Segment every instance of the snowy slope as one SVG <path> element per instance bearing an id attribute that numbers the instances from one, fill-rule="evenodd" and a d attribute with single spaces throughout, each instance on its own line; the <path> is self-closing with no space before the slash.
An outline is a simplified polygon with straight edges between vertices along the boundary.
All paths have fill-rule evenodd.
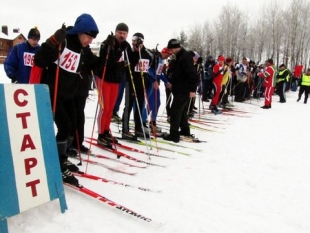
<path id="1" fill-rule="evenodd" d="M 189 156 L 153 149 L 149 152 L 177 158 L 175 160 L 152 157 L 151 162 L 168 166 L 164 168 L 150 166 L 144 169 L 130 167 L 120 164 L 103 160 L 96 160 L 129 171 L 137 171 L 137 175 L 131 176 L 114 172 L 98 166 L 88 164 L 87 172 L 112 180 L 161 191 L 161 193 L 146 192 L 132 188 L 78 178 L 83 185 L 153 220 L 155 223 L 148 223 L 133 217 L 98 201 L 82 195 L 66 187 L 66 198 L 69 209 L 65 214 L 61 214 L 58 201 L 44 205 L 8 219 L 9 231 L 15 233 L 39 233 L 58 232 L 79 233 L 90 232 L 94 233 L 107 232 L 214 232 L 225 233 L 230 232 L 273 233 L 310 232 L 310 188 L 309 184 L 310 172 L 310 159 L 307 152 L 310 127 L 307 120 L 310 112 L 309 106 L 295 101 L 298 93 L 290 92 L 288 96 L 288 101 L 285 105 L 276 102 L 279 98 L 275 96 L 271 110 L 264 110 L 259 108 L 264 101 L 240 104 L 234 103 L 237 108 L 249 111 L 248 117 L 241 117 L 222 115 L 208 117 L 218 120 L 221 124 L 217 128 L 209 126 L 201 126 L 218 132 L 191 130 L 197 137 L 208 141 L 207 143 L 193 144 L 181 141 L 181 145 L 203 150 L 203 152 L 172 146 L 167 147 L 176 151 L 189 152 Z M 96 95 L 90 95 L 86 108 L 86 135 L 91 136 L 96 107 Z M 92 146 L 93 153 L 103 154 L 115 158 L 115 155 Z M 132 156 L 147 161 L 149 156 L 121 150 Z M 2 66 L 0 66 L 0 84 L 5 80 Z M 86 171 L 86 162 L 79 169 Z M 145 150 L 143 146 L 135 147 Z M 159 112 L 163 114 L 163 107 Z M 94 137 L 98 137 L 95 130 Z M 114 124 L 113 131 L 117 128 Z"/>

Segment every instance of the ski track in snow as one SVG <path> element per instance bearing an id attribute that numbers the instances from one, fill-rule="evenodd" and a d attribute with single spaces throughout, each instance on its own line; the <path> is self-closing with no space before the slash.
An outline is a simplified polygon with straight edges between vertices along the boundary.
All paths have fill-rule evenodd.
<path id="1" fill-rule="evenodd" d="M 58 232 L 79 233 L 124 232 L 128 233 L 145 232 L 167 232 L 258 233 L 310 233 L 310 187 L 309 183 L 310 173 L 310 161 L 308 152 L 310 125 L 308 121 L 310 110 L 308 105 L 296 101 L 298 92 L 289 92 L 286 105 L 278 103 L 278 96 L 273 96 L 272 110 L 259 109 L 263 104 L 263 100 L 252 100 L 251 104 L 241 103 L 234 103 L 237 108 L 251 111 L 248 118 L 220 115 L 206 115 L 226 123 L 224 129 L 220 129 L 222 133 L 191 130 L 197 137 L 208 142 L 198 144 L 181 142 L 181 144 L 204 150 L 199 152 L 190 149 L 161 145 L 177 150 L 191 153 L 191 157 L 164 151 L 158 153 L 167 156 L 177 156 L 174 160 L 152 157 L 150 162 L 168 165 L 167 168 L 149 166 L 145 169 L 133 168 L 107 160 L 90 158 L 116 167 L 138 171 L 137 175 L 131 176 L 114 172 L 101 167 L 89 164 L 86 172 L 112 180 L 150 189 L 161 190 L 161 193 L 144 192 L 136 189 L 80 178 L 81 184 L 126 207 L 161 224 L 161 226 L 148 223 L 112 208 L 94 199 L 84 196 L 65 186 L 68 211 L 61 215 L 58 200 L 27 211 L 19 215 L 8 219 L 9 233 L 50 233 Z M 85 135 L 90 137 L 96 108 L 95 95 L 90 95 L 85 110 L 86 114 Z M 131 156 L 148 161 L 147 155 L 121 150 Z M 92 146 L 92 152 L 109 156 L 115 158 L 115 155 Z M 3 65 L 0 65 L 0 83 L 9 83 L 3 70 Z M 163 113 L 165 98 L 164 89 L 161 85 L 162 104 L 159 115 Z M 145 151 L 145 147 L 132 144 L 128 145 Z M 83 172 L 87 166 L 84 162 L 80 168 Z M 155 148 L 150 153 L 157 153 Z M 94 137 L 98 136 L 95 130 Z"/>

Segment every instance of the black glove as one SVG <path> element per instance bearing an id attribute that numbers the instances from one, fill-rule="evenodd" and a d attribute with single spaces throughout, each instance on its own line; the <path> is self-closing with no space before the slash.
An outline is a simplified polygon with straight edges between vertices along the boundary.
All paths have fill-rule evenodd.
<path id="1" fill-rule="evenodd" d="M 111 35 L 108 35 L 105 41 L 105 45 L 110 46 L 112 48 L 114 48 L 115 44 L 115 36 L 113 34 L 109 34 Z"/>
<path id="2" fill-rule="evenodd" d="M 139 45 L 143 44 L 143 39 L 139 37 L 138 39 L 137 37 L 137 45 Z"/>
<path id="3" fill-rule="evenodd" d="M 52 46 L 58 45 L 64 42 L 65 42 L 66 36 L 66 27 L 64 23 L 61 28 L 56 31 L 51 37 L 46 40 L 46 43 Z"/>
<path id="4" fill-rule="evenodd" d="M 61 28 L 62 29 L 58 29 L 54 34 L 56 41 L 57 39 L 58 44 L 64 43 L 66 38 L 66 27 L 64 23 Z"/>
<path id="5" fill-rule="evenodd" d="M 129 44 L 125 41 L 122 41 L 120 45 L 121 50 L 124 51 L 127 49 L 128 45 Z"/>

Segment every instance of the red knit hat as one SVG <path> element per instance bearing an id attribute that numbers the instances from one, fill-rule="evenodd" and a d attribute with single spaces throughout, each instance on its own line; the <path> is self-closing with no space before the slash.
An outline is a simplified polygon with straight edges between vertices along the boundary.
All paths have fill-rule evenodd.
<path id="1" fill-rule="evenodd" d="M 226 63 L 229 63 L 233 61 L 232 58 L 226 58 Z"/>
<path id="2" fill-rule="evenodd" d="M 218 61 L 225 61 L 225 57 L 223 56 L 219 56 L 218 59 Z"/>
<path id="3" fill-rule="evenodd" d="M 168 47 L 164 47 L 161 52 L 161 53 L 171 55 L 173 54 L 166 48 Z"/>

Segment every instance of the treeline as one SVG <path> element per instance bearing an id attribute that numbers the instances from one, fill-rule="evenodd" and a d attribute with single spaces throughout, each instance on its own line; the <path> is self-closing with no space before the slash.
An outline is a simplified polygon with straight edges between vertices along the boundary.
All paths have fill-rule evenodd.
<path id="1" fill-rule="evenodd" d="M 215 56 L 221 54 L 231 57 L 236 61 L 240 61 L 242 57 L 247 57 L 254 61 L 263 63 L 268 58 L 272 58 L 277 66 L 283 63 L 292 68 L 299 64 L 303 64 L 305 68 L 309 66 L 310 46 L 310 2 L 307 0 L 293 0 L 285 7 L 279 1 L 271 1 L 260 9 L 257 9 L 259 16 L 255 18 L 240 10 L 237 6 L 225 5 L 221 10 L 217 19 L 212 22 L 207 20 L 203 23 L 192 26 L 187 32 L 181 31 L 178 37 L 184 47 L 198 52 L 204 59 L 206 55 L 211 55 Z"/>

